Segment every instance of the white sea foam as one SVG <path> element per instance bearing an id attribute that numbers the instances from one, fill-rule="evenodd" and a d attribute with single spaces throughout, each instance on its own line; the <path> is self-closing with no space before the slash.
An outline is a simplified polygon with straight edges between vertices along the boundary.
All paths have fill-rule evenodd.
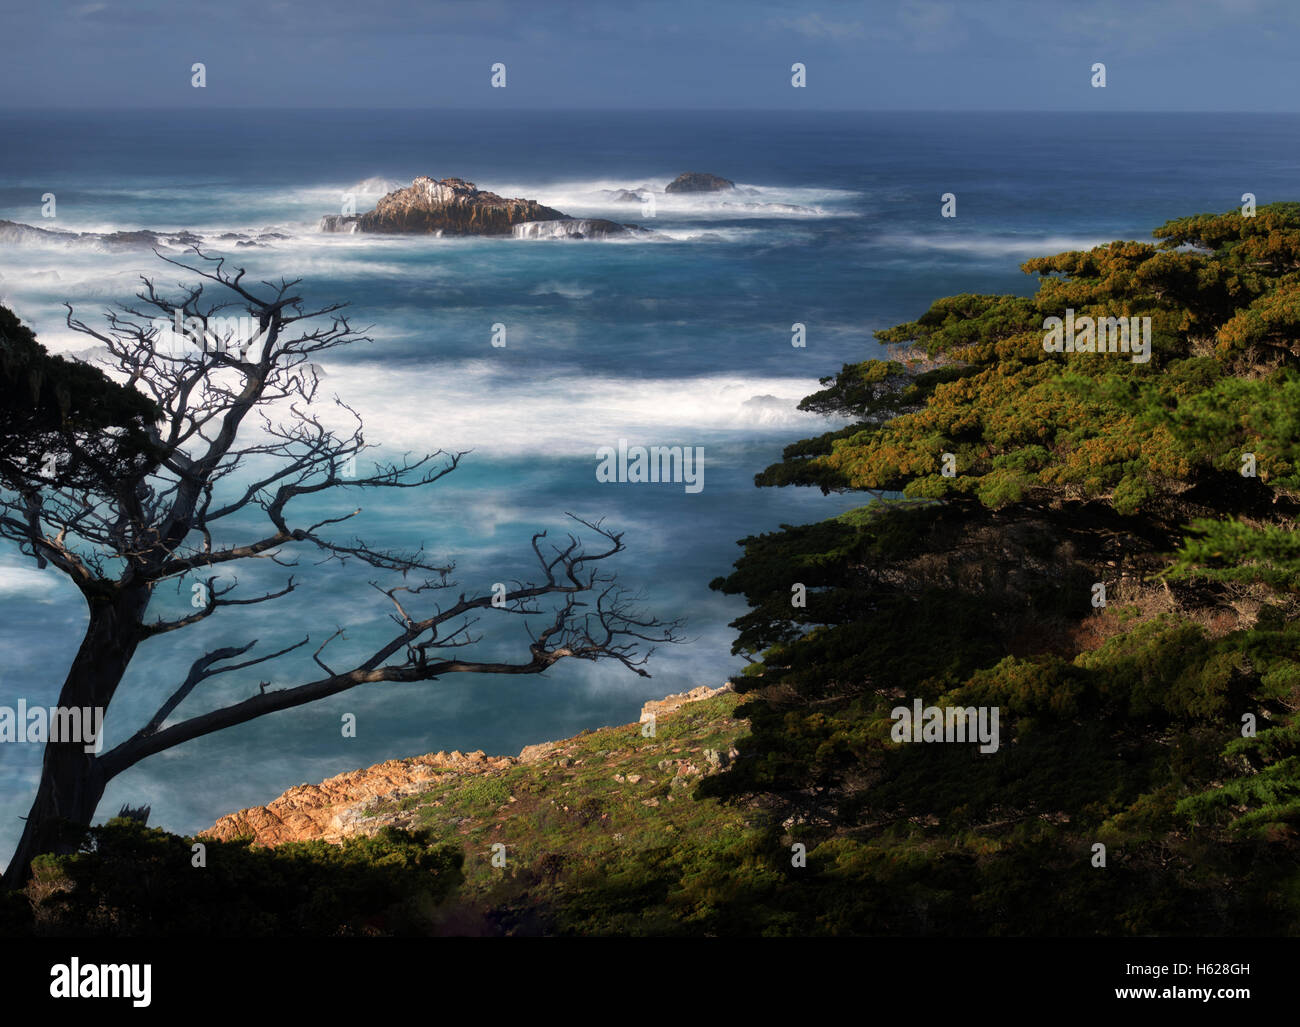
<path id="1" fill-rule="evenodd" d="M 588 453 L 621 437 L 659 442 L 748 439 L 759 433 L 799 434 L 827 430 L 829 419 L 796 410 L 799 400 L 817 389 L 816 379 L 731 376 L 636 380 L 603 378 L 538 380 L 482 360 L 396 370 L 388 364 L 371 361 L 324 365 L 330 392 L 336 391 L 363 417 L 368 440 L 393 450 L 468 449 L 491 455 L 573 456 Z M 336 416 L 322 405 L 322 415 Z"/>
<path id="2" fill-rule="evenodd" d="M 653 226 L 654 235 L 650 237 L 633 237 L 640 242 L 656 241 L 693 242 L 748 243 L 771 237 L 772 233 L 762 229 L 737 227 L 733 226 L 721 227 L 700 226 L 668 228 Z"/>
<path id="3" fill-rule="evenodd" d="M 602 179 L 541 183 L 517 182 L 477 182 L 478 186 L 504 195 L 531 198 L 575 216 L 602 216 L 613 220 L 632 221 L 654 228 L 653 219 L 643 218 L 641 203 L 617 201 L 610 195 L 621 191 L 648 192 L 653 195 L 656 216 L 687 216 L 713 220 L 748 218 L 789 218 L 798 219 L 857 216 L 847 205 L 860 194 L 849 190 L 807 187 L 762 186 L 737 182 L 736 189 L 712 193 L 665 193 L 664 189 L 672 177 L 641 177 L 624 180 Z"/>
<path id="4" fill-rule="evenodd" d="M 24 252 L 20 267 L 10 267 L 0 254 L 0 279 L 23 278 L 43 256 L 69 273 L 64 283 L 75 285 L 83 279 L 64 262 L 75 264 L 81 256 L 98 258 L 111 257 L 114 263 L 132 261 L 143 269 L 155 269 L 148 245 L 132 248 L 94 238 L 76 238 L 72 233 L 108 234 L 146 228 L 165 236 L 187 231 L 203 237 L 204 249 L 253 261 L 258 253 L 365 252 L 368 256 L 378 249 L 405 253 L 425 247 L 444 251 L 448 247 L 514 241 L 332 233 L 318 231 L 321 216 L 340 212 L 349 197 L 359 213 L 371 208 L 383 194 L 405 184 L 395 178 L 378 175 L 360 182 L 256 189 L 211 188 L 196 200 L 192 192 L 163 187 L 133 187 L 121 189 L 86 209 L 47 222 L 10 213 L 11 218 L 34 228 L 66 232 L 69 236 L 8 240 L 5 249 Z M 755 242 L 765 230 L 723 226 L 718 222 L 760 219 L 796 222 L 831 217 L 857 217 L 849 205 L 859 194 L 848 190 L 738 184 L 736 189 L 718 193 L 667 194 L 663 190 L 670 177 L 617 180 L 597 179 L 551 183 L 482 181 L 477 185 L 503 195 L 529 197 L 576 217 L 602 217 L 622 223 L 636 223 L 652 230 L 651 234 L 620 236 L 606 240 L 623 244 L 675 242 Z M 613 202 L 611 191 L 644 188 L 654 194 L 654 217 L 638 203 Z M 139 212 L 169 197 L 166 219 L 139 213 L 110 221 L 103 215 L 118 208 Z M 178 256 L 186 245 L 168 246 L 164 240 L 162 247 Z M 240 239 L 219 237 L 232 233 L 258 245 L 240 246 Z M 454 169 L 432 169 L 431 174 L 457 175 Z M 189 206 L 194 216 L 178 222 Z"/>
<path id="5" fill-rule="evenodd" d="M 584 299 L 593 295 L 596 289 L 574 282 L 567 282 L 548 281 L 539 284 L 530 291 L 530 295 L 557 295 L 567 299 L 576 300 Z"/>
<path id="6" fill-rule="evenodd" d="M 945 232 L 930 234 L 897 234 L 880 236 L 874 241 L 882 247 L 920 251 L 927 250 L 995 258 L 1019 255 L 1032 256 L 1044 256 L 1066 251 L 1085 250 L 1112 242 L 1111 237 L 1049 236 L 1004 236 L 962 235 Z"/>
<path id="7" fill-rule="evenodd" d="M 9 558 L 0 559 L 0 599 L 9 599 L 19 597 L 29 600 L 43 602 L 53 602 L 60 598 L 60 593 L 67 591 L 68 583 L 59 573 L 51 569 L 40 570 L 32 563 Z"/>
<path id="8" fill-rule="evenodd" d="M 759 433 L 810 434 L 843 423 L 795 409 L 800 399 L 820 387 L 814 378 L 711 375 L 692 378 L 617 379 L 608 377 L 535 377 L 503 359 L 435 360 L 414 366 L 370 359 L 371 350 L 350 349 L 354 359 L 344 360 L 327 353 L 318 363 L 322 384 L 317 406 L 323 419 L 341 426 L 351 421 L 332 404 L 335 393 L 363 416 L 368 440 L 391 450 L 468 449 L 494 455 L 568 456 L 586 453 L 619 437 L 651 440 L 748 439 Z M 44 345 L 52 352 L 96 361 L 101 352 L 82 335 L 66 328 L 59 313 L 49 310 L 46 318 L 32 319 Z M 538 288 L 582 299 L 587 293 L 574 283 L 550 282 Z"/>

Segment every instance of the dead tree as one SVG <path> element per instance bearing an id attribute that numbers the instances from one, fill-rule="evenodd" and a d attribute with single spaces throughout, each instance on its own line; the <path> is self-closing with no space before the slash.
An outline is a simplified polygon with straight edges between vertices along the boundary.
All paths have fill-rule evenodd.
<path id="1" fill-rule="evenodd" d="M 452 595 L 451 566 L 432 561 L 422 549 L 407 554 L 336 536 L 359 508 L 303 525 L 294 514 L 294 501 L 307 495 L 429 486 L 453 471 L 465 454 L 441 452 L 374 465 L 373 473 L 346 476 L 367 445 L 358 415 L 334 397 L 351 430 L 331 430 L 310 408 L 320 384 L 312 359 L 336 347 L 368 339 L 352 329 L 340 303 L 306 310 L 295 281 L 245 283 L 244 272 L 196 249 L 191 264 L 158 255 L 201 279 L 170 299 L 159 294 L 146 276 L 136 304 L 107 312 L 103 331 L 87 326 L 68 307 L 67 325 L 106 346 L 108 367 L 156 402 L 162 415 L 148 433 L 150 442 L 107 464 L 100 457 L 103 440 L 68 440 L 80 472 L 70 481 L 33 471 L 18 489 L 0 493 L 0 534 L 43 567 L 57 568 L 79 588 L 88 607 L 88 624 L 59 694 L 59 706 L 108 708 L 140 646 L 240 605 L 275 603 L 301 587 L 291 574 L 280 588 L 241 598 L 230 570 L 244 561 L 267 560 L 292 568 L 294 549 L 400 574 L 400 584 L 371 582 L 395 626 L 383 644 L 340 668 L 325 662 L 335 632 L 312 652 L 319 677 L 275 689 L 251 673 L 243 701 L 186 718 L 173 716 L 195 689 L 218 674 L 240 674 L 308 645 L 310 637 L 247 659 L 259 641 L 239 639 L 203 654 L 147 723 L 111 750 L 95 753 L 78 743 L 47 741 L 39 788 L 4 879 L 6 888 L 23 887 L 34 855 L 67 849 L 92 819 L 108 782 L 147 757 L 201 736 L 370 683 L 432 681 L 453 673 L 538 674 L 562 659 L 614 660 L 639 674 L 657 642 L 677 641 L 678 623 L 640 614 L 636 602 L 602 567 L 625 547 L 620 533 L 574 517 L 598 539 L 593 551 L 574 533 L 555 544 L 543 532 L 532 536 L 537 575 L 501 594 Z M 516 661 L 475 659 L 477 615 L 522 615 L 528 627 L 528 645 Z M 150 614 L 151 598 L 162 583 L 207 574 L 205 602 L 193 614 L 168 620 Z M 248 314 L 258 330 L 254 344 L 221 331 L 231 308 Z M 232 538 L 232 518 L 261 509 L 268 524 L 254 537 Z M 187 347 L 163 346 L 163 320 L 196 328 Z M 223 303 L 204 302 L 204 288 L 218 288 Z"/>

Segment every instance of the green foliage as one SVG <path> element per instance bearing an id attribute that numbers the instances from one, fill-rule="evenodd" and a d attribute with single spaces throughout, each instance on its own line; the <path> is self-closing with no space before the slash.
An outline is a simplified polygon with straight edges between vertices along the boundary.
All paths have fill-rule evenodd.
<path id="1" fill-rule="evenodd" d="M 962 295 L 939 300 L 917 321 L 876 333 L 885 342 L 909 346 L 945 363 L 916 373 L 897 361 L 870 360 L 846 366 L 805 402 L 805 409 L 850 414 L 859 422 L 808 447 L 797 445 L 758 477 L 761 485 L 799 484 L 895 492 L 918 498 L 970 496 L 993 508 L 1063 494 L 1098 499 L 1131 516 L 1197 484 L 1237 470 L 1241 453 L 1255 453 L 1261 481 L 1292 491 L 1300 486 L 1300 265 L 1290 259 L 1300 247 L 1294 204 L 1259 209 L 1256 219 L 1233 213 L 1174 221 L 1155 233 L 1162 244 L 1120 243 L 1025 262 L 1024 270 L 1042 276 L 1035 298 Z M 1080 317 L 1151 317 L 1154 349 L 1149 363 L 1134 363 L 1126 354 L 1048 353 L 1042 348 L 1044 318 L 1063 315 L 1069 307 Z M 959 474 L 947 478 L 939 472 L 943 452 L 955 453 Z M 1208 249 L 1170 250 L 1191 243 Z"/>
<path id="2" fill-rule="evenodd" d="M 244 841 L 201 840 L 206 847 L 206 867 L 192 866 L 192 838 L 182 838 L 122 817 L 90 830 L 80 851 L 70 856 L 38 856 L 27 892 L 32 903 L 35 931 L 50 935 L 172 936 L 281 936 L 430 933 L 436 909 L 460 884 L 463 855 L 456 847 L 431 845 L 425 835 L 389 828 L 374 836 L 346 838 L 339 846 L 319 841 L 292 843 L 273 848 L 255 847 Z"/>
<path id="3" fill-rule="evenodd" d="M 823 912 L 814 930 L 832 933 L 1296 933 L 1300 924 L 1300 609 L 1300 542 L 1300 204 L 1273 204 L 1249 219 L 1234 213 L 1179 219 L 1156 231 L 1157 243 L 1119 243 L 1025 262 L 1041 278 L 1034 298 L 961 295 L 938 300 L 916 321 L 877 333 L 879 340 L 925 354 L 931 362 L 865 360 L 826 380 L 806 408 L 855 417 L 850 428 L 786 448 L 784 461 L 757 476 L 759 485 L 810 484 L 902 496 L 831 520 L 746 539 L 734 572 L 712 587 L 747 598 L 735 648 L 753 661 L 736 683 L 752 726 L 734 770 L 704 783 L 702 794 L 763 806 L 811 849 L 800 901 Z M 892 710 L 919 697 L 926 705 L 998 708 L 1001 748 L 894 743 Z M 1070 308 L 1079 316 L 1151 317 L 1153 358 L 1043 351 L 1043 321 Z M 1091 867 L 1091 846 L 1101 840 L 1112 853 L 1106 870 Z M 775 924 L 794 912 L 777 898 L 762 897 Z M 1088 602 L 1097 580 L 1111 592 L 1104 610 Z M 791 606 L 791 583 L 807 585 L 807 607 Z M 1243 714 L 1259 719 L 1259 734 L 1243 736 Z M 942 454 L 956 454 L 957 475 L 943 475 Z M 1253 454 L 1258 477 L 1242 476 L 1243 454 Z"/>
<path id="4" fill-rule="evenodd" d="M 50 355 L 12 311 L 0 305 L 0 487 L 28 488 L 51 456 L 57 458 L 55 480 L 61 485 L 74 487 L 92 482 L 111 483 L 116 468 L 150 450 L 145 432 L 159 414 L 155 404 L 139 391 L 116 383 L 93 366 Z"/>
<path id="5" fill-rule="evenodd" d="M 1201 518 L 1192 523 L 1190 533 L 1165 574 L 1171 580 L 1199 579 L 1246 584 L 1259 581 L 1274 590 L 1291 593 L 1300 590 L 1300 534 L 1293 525 L 1266 525 L 1258 527 L 1236 520 L 1218 521 Z"/>
<path id="6" fill-rule="evenodd" d="M 464 865 L 465 881 L 451 919 L 481 933 L 700 935 L 1219 935 L 1300 934 L 1300 542 L 1300 204 L 1275 204 L 1246 219 L 1235 212 L 1169 221 L 1150 242 L 1123 242 L 1025 262 L 1040 283 L 1035 297 L 964 295 L 938 300 L 915 321 L 877 334 L 898 353 L 842 367 L 802 408 L 853 420 L 847 427 L 792 444 L 755 482 L 868 492 L 882 499 L 832 519 L 743 539 L 734 571 L 711 586 L 747 600 L 733 649 L 749 659 L 735 692 L 662 717 L 653 739 L 631 726 L 583 734 L 547 759 L 486 776 L 444 781 L 373 812 L 419 824 L 429 834 L 268 852 L 211 844 L 208 872 L 188 869 L 188 842 L 117 824 L 81 855 L 40 863 L 36 930 L 119 923 L 138 931 L 177 931 L 186 916 L 214 932 L 287 933 L 425 930 Z M 1153 358 L 1043 351 L 1043 318 L 1075 315 L 1151 317 Z M 894 710 L 912 704 L 997 709 L 1000 747 L 894 742 Z M 725 773 L 701 772 L 706 752 L 740 750 Z M 489 862 L 496 841 L 511 854 L 504 870 Z M 1258 477 L 1242 477 L 1242 454 L 1254 454 Z M 956 454 L 957 475 L 943 474 L 942 453 Z M 1107 585 L 1107 605 L 1092 606 L 1095 583 Z M 794 845 L 806 846 L 807 866 L 792 865 Z M 1105 868 L 1092 864 L 1098 842 L 1108 850 Z"/>

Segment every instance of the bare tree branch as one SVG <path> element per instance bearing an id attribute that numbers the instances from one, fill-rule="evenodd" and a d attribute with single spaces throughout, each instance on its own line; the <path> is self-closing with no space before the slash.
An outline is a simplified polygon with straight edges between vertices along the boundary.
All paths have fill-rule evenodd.
<path id="1" fill-rule="evenodd" d="M 245 700 L 163 726 L 205 679 L 247 671 L 307 646 L 308 638 L 240 663 L 257 642 L 211 649 L 194 660 L 186 676 L 143 727 L 109 752 L 98 756 L 50 743 L 35 803 L 4 882 L 11 887 L 23 884 L 32 857 L 54 843 L 53 825 L 61 820 L 89 824 L 108 780 L 140 760 L 191 739 L 369 683 L 434 681 L 448 674 L 539 674 L 563 659 L 615 662 L 640 675 L 656 644 L 678 641 L 679 621 L 663 621 L 637 610 L 638 597 L 622 589 L 605 566 L 625 549 L 622 534 L 570 514 L 576 530 L 553 542 L 541 531 L 530 541 L 536 564 L 532 580 L 516 580 L 504 594 L 460 594 L 454 602 L 428 603 L 453 588 L 454 562 L 426 553 L 423 539 L 413 551 L 391 549 L 338 531 L 357 522 L 370 491 L 430 487 L 455 470 L 467 453 L 438 451 L 386 460 L 375 457 L 359 414 L 340 399 L 324 404 L 314 358 L 339 346 L 371 340 L 352 328 L 341 302 L 310 307 L 297 279 L 251 284 L 222 258 L 194 249 L 195 260 L 158 256 L 199 280 L 165 296 L 146 276 L 132 306 L 105 312 L 103 327 L 91 327 L 67 305 L 66 324 L 104 347 L 100 365 L 154 401 L 159 419 L 143 427 L 144 443 L 116 450 L 114 437 L 65 431 L 60 443 L 76 473 L 54 475 L 30 466 L 6 479 L 20 483 L 18 491 L 0 491 L 0 535 L 42 567 L 55 567 L 79 588 L 90 610 L 86 632 L 60 692 L 59 705 L 108 708 L 141 644 L 209 620 L 228 607 L 257 605 L 285 597 L 300 587 L 293 576 L 283 588 L 235 598 L 238 579 L 217 577 L 229 565 L 258 559 L 293 568 L 304 551 L 321 563 L 354 561 L 402 576 L 399 583 L 370 582 L 382 596 L 374 617 L 394 628 L 370 652 L 323 655 L 332 642 L 347 639 L 342 625 L 310 655 L 323 677 L 278 690 L 250 675 Z M 495 616 L 524 619 L 526 653 L 515 659 L 475 658 L 482 623 Z M 207 593 L 202 607 L 181 617 L 147 616 L 161 583 L 202 574 Z M 233 314 L 251 333 L 244 339 L 230 326 Z M 346 506 L 326 507 L 335 497 L 347 497 Z M 594 539 L 589 550 L 577 532 Z M 369 453 L 370 467 L 356 466 Z"/>

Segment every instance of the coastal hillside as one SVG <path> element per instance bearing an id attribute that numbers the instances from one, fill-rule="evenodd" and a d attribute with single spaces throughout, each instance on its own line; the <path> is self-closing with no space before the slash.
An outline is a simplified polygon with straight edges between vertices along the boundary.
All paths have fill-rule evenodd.
<path id="1" fill-rule="evenodd" d="M 263 846 L 318 839 L 336 843 L 355 834 L 372 834 L 384 826 L 436 828 L 454 822 L 460 836 L 473 835 L 472 817 L 463 815 L 458 799 L 481 808 L 474 795 L 489 796 L 531 777 L 556 778 L 562 794 L 606 771 L 621 777 L 632 774 L 631 788 L 641 784 L 640 765 L 652 756 L 656 777 L 667 777 L 667 802 L 677 797 L 675 791 L 694 777 L 726 765 L 725 752 L 745 724 L 730 717 L 736 703 L 729 685 L 714 689 L 704 687 L 644 704 L 639 723 L 584 732 L 571 739 L 527 745 L 517 757 L 443 751 L 404 759 L 395 759 L 327 779 L 321 783 L 295 786 L 264 806 L 248 808 L 222 817 L 200 836 L 224 841 L 246 837 Z M 644 804 L 656 808 L 662 788 L 646 774 Z M 530 807 L 506 810 L 519 800 L 505 800 L 501 812 L 519 813 Z M 645 737 L 642 727 L 654 717 L 654 737 Z"/>
<path id="2" fill-rule="evenodd" d="M 639 862 L 658 860 L 683 839 L 737 838 L 750 826 L 745 808 L 692 798 L 698 782 L 726 768 L 735 754 L 733 744 L 748 726 L 733 714 L 739 698 L 725 684 L 645 703 L 638 723 L 583 732 L 572 738 L 526 746 L 517 757 L 442 752 L 384 763 L 292 789 L 265 805 L 225 815 L 198 837 L 223 841 L 246 839 L 268 846 L 317 841 L 336 843 L 396 828 L 415 831 L 436 842 L 464 848 L 464 882 L 451 908 L 442 913 L 447 929 L 461 934 L 551 930 L 582 913 L 571 904 L 600 878 L 606 886 Z M 610 928 L 604 912 L 598 929 Z"/>

